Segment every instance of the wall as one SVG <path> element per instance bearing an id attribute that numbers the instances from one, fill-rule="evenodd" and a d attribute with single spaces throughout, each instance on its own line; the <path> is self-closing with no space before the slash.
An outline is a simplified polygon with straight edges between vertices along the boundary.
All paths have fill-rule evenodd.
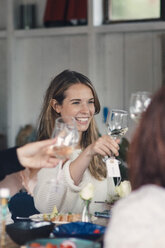
<path id="1" fill-rule="evenodd" d="M 145 23 L 123 24 L 97 26 L 93 26 L 92 5 L 89 0 L 89 21 L 87 26 L 79 27 L 44 29 L 42 28 L 34 30 L 15 30 L 14 25 L 13 7 L 14 1 L 7 0 L 8 5 L 7 30 L 5 34 L 0 31 L 0 84 L 1 88 L 0 97 L 0 131 L 4 133 L 8 136 L 8 145 L 12 147 L 15 143 L 15 138 L 20 128 L 26 124 L 30 123 L 35 125 L 40 111 L 45 91 L 48 86 L 51 79 L 53 77 L 66 68 L 79 71 L 90 77 L 96 87 L 102 106 L 127 109 L 129 108 L 129 100 L 131 92 L 139 90 L 145 90 L 153 92 L 161 85 L 162 70 L 161 41 L 161 37 L 165 29 L 165 24 L 162 22 L 158 23 Z M 96 118 L 101 134 L 105 130 L 102 120 L 102 112 Z M 130 121 L 128 136 L 129 138 L 134 128 L 134 124 Z M 39 17 L 37 26 L 41 27 L 43 8 Z M 42 9 L 46 0 L 44 0 L 40 6 Z M 6 7 L 4 0 L 0 0 Z"/>

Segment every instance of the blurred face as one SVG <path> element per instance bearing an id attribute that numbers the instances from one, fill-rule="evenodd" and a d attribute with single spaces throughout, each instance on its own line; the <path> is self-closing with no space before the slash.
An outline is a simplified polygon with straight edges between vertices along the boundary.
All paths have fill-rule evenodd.
<path id="1" fill-rule="evenodd" d="M 87 86 L 83 84 L 79 83 L 76 84 L 71 86 L 70 86 L 66 92 L 65 93 L 66 97 L 63 101 L 62 105 L 57 105 L 56 110 L 56 112 L 60 113 L 61 116 L 70 116 L 75 118 L 77 125 L 78 130 L 80 135 L 85 131 L 88 129 L 90 123 L 92 118 L 93 118 L 95 111 L 94 101 L 94 97 L 91 89 Z"/>

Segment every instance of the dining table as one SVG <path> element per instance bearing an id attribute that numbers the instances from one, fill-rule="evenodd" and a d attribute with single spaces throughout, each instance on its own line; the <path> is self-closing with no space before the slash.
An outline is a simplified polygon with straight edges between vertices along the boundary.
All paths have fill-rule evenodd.
<path id="1" fill-rule="evenodd" d="M 11 239 L 6 232 L 5 242 L 5 246 L 1 247 L 0 248 L 26 248 L 26 245 L 22 246 L 21 246 L 17 244 L 13 241 Z M 94 218 L 96 219 L 92 222 L 95 224 L 106 226 L 107 226 L 107 225 L 109 221 L 109 220 L 108 218 L 104 218 L 98 217 L 99 218 Z"/>

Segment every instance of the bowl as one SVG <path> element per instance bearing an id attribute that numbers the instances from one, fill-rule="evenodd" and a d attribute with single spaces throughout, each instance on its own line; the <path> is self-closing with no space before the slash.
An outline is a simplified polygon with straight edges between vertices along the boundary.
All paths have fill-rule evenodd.
<path id="1" fill-rule="evenodd" d="M 20 221 L 22 222 L 17 222 L 6 226 L 6 231 L 7 233 L 13 241 L 19 245 L 23 245 L 29 241 L 40 238 L 48 238 L 50 234 L 54 228 L 55 224 L 47 221 L 38 222 Z"/>
<path id="2" fill-rule="evenodd" d="M 71 222 L 73 223 L 64 224 L 56 226 L 53 231 L 54 236 L 60 238 L 66 238 L 71 237 L 84 239 L 91 240 L 97 240 L 101 242 L 103 239 L 104 234 L 106 229 L 106 227 L 88 222 Z"/>
<path id="3" fill-rule="evenodd" d="M 80 248 L 101 248 L 101 245 L 99 243 L 88 240 L 79 239 L 75 238 L 58 238 L 54 239 L 39 239 L 29 242 L 26 244 L 26 248 L 30 248 L 35 247 L 37 248 L 37 244 L 38 244 L 38 248 L 41 246 L 45 246 L 46 248 L 46 245 L 50 244 L 54 245 L 54 247 L 59 247 L 68 248 L 66 247 L 73 248 L 77 247 Z M 48 246 L 51 247 L 50 245 Z"/>

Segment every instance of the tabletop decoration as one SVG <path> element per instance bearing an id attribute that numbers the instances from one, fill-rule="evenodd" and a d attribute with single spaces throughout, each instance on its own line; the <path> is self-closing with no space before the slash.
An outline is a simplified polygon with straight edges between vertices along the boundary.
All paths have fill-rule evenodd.
<path id="1" fill-rule="evenodd" d="M 94 187 L 92 183 L 89 183 L 81 190 L 80 195 L 81 198 L 84 202 L 84 206 L 82 214 L 82 222 L 91 222 L 91 218 L 89 210 L 89 206 L 94 195 Z"/>
<path id="2" fill-rule="evenodd" d="M 119 186 L 116 186 L 115 189 L 116 192 L 119 197 L 121 198 L 125 197 L 129 195 L 131 191 L 131 185 L 129 181 L 127 180 L 123 181 L 122 181 Z"/>
<path id="3" fill-rule="evenodd" d="M 125 180 L 121 182 L 120 183 L 118 186 L 115 186 L 115 190 L 116 194 L 113 195 L 108 199 L 107 204 L 110 204 L 112 208 L 112 206 L 116 203 L 115 202 L 124 197 L 125 197 L 130 194 L 131 190 L 131 185 L 129 181 L 127 180 Z"/>

